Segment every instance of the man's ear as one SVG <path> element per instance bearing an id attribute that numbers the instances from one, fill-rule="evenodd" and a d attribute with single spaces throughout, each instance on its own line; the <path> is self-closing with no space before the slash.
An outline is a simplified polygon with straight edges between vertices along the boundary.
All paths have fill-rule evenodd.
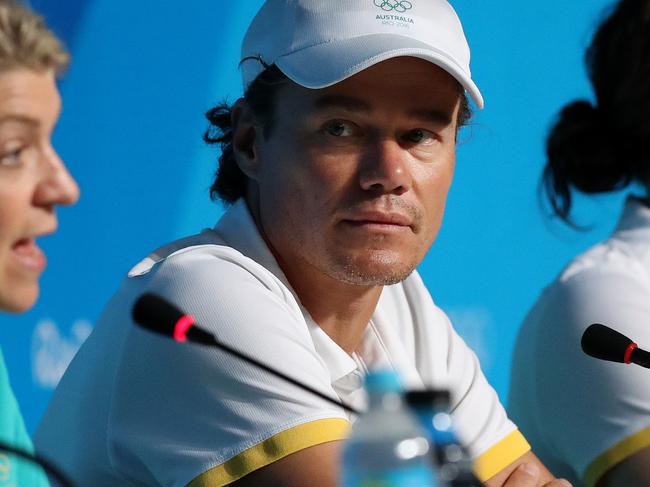
<path id="1" fill-rule="evenodd" d="M 257 140 L 260 135 L 260 127 L 256 125 L 254 116 L 248 104 L 245 100 L 240 98 L 233 106 L 231 113 L 232 139 L 232 144 L 234 156 L 238 166 L 243 173 L 251 179 L 256 180 L 259 160 L 258 159 Z"/>

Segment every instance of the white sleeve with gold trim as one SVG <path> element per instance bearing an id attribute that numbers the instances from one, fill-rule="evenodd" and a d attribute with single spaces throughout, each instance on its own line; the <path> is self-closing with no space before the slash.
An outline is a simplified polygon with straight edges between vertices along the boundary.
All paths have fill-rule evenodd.
<path id="1" fill-rule="evenodd" d="M 192 345 L 182 345 L 133 327 L 126 338 L 116 379 L 108 430 L 109 446 L 114 466 L 128 478 L 170 487 L 212 485 L 223 485 L 295 451 L 320 443 L 343 438 L 348 424 L 344 412 L 322 400 L 216 349 Z M 225 343 L 333 397 L 328 370 L 315 351 L 302 315 L 291 293 L 271 274 L 256 263 L 225 247 L 211 246 L 198 250 L 184 251 L 173 255 L 145 276 L 134 278 L 134 285 L 141 278 L 145 284 L 140 290 L 158 293 L 195 317 L 198 322 Z"/>

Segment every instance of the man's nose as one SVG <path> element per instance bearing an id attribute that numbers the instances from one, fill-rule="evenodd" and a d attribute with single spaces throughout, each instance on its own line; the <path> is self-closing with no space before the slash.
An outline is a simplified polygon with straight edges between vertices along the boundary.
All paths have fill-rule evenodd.
<path id="1" fill-rule="evenodd" d="M 384 194 L 403 194 L 411 188 L 412 182 L 411 170 L 409 166 L 409 154 L 396 140 L 381 140 L 376 143 L 365 155 L 362 161 L 359 174 L 360 184 L 364 190 L 373 191 Z"/>

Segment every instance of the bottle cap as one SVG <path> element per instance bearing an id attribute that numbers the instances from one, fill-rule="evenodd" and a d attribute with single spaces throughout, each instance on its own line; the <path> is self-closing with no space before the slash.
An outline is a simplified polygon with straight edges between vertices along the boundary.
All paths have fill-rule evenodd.
<path id="1" fill-rule="evenodd" d="M 414 408 L 438 406 L 448 407 L 451 400 L 451 395 L 449 390 L 445 389 L 426 389 L 424 390 L 417 390 L 409 391 L 405 394 L 405 398 L 408 405 Z"/>
<path id="2" fill-rule="evenodd" d="M 382 369 L 380 370 L 372 371 L 367 374 L 365 378 L 365 387 L 368 392 L 402 392 L 403 389 L 398 375 L 395 371 L 387 369 Z"/>

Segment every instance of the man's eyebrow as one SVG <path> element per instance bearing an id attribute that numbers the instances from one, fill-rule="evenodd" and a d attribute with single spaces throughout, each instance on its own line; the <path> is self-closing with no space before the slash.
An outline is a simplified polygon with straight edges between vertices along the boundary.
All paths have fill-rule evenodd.
<path id="1" fill-rule="evenodd" d="M 344 95 L 328 94 L 329 95 L 324 95 L 315 100 L 313 104 L 314 108 L 318 110 L 323 110 L 331 108 L 339 108 L 353 112 L 363 112 L 367 113 L 371 111 L 370 105 L 366 102 L 358 98 Z"/>
<path id="2" fill-rule="evenodd" d="M 346 95 L 328 94 L 320 97 L 316 99 L 313 105 L 316 110 L 325 110 L 331 108 L 339 108 L 353 112 L 361 112 L 368 113 L 372 111 L 370 104 L 358 98 Z M 433 109 L 424 109 L 418 109 L 410 110 L 407 114 L 411 117 L 431 122 L 445 126 L 451 124 L 452 120 L 451 114 L 443 110 Z"/>

